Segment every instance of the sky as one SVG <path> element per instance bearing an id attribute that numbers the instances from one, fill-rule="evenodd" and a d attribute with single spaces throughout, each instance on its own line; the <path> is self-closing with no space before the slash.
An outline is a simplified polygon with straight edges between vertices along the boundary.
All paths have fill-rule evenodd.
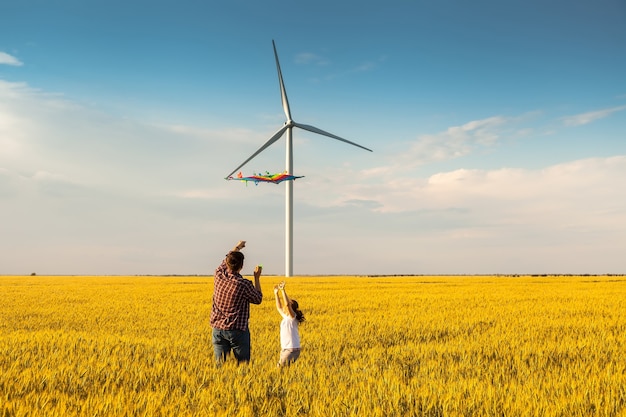
<path id="1" fill-rule="evenodd" d="M 240 240 L 246 240 L 244 276 L 260 263 L 266 274 L 285 274 L 285 185 L 227 182 L 224 177 L 264 144 L 285 123 L 272 44 L 275 40 L 293 118 L 369 148 L 372 152 L 301 130 L 294 130 L 294 174 L 304 176 L 294 183 L 294 275 L 626 274 L 626 3 L 622 0 L 345 1 L 153 1 L 4 0 L 0 5 L 0 275 L 212 275 L 225 254 Z M 285 139 L 281 139 L 242 168 L 243 175 L 285 170 Z"/>

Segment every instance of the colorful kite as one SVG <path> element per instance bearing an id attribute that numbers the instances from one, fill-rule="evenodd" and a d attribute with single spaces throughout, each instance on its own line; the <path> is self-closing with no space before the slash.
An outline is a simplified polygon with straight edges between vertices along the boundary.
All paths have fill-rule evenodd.
<path id="1" fill-rule="evenodd" d="M 235 178 L 230 176 L 225 179 L 230 180 L 236 180 L 245 181 L 247 186 L 247 182 L 253 181 L 257 186 L 259 182 L 269 182 L 277 184 L 281 183 L 283 181 L 296 180 L 294 179 L 302 178 L 302 176 L 296 176 L 290 175 L 285 172 L 278 174 L 270 174 L 267 170 L 265 175 L 259 174 L 254 174 L 251 176 L 244 177 L 240 171 Z"/>

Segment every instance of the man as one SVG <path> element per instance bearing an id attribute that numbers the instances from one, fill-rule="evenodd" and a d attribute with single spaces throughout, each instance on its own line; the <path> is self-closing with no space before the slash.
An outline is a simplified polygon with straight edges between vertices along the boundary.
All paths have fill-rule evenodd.
<path id="1" fill-rule="evenodd" d="M 215 272 L 213 301 L 210 319 L 212 329 L 212 340 L 216 362 L 219 364 L 225 361 L 228 355 L 232 351 L 238 363 L 250 361 L 250 334 L 248 324 L 250 315 L 249 310 L 249 304 L 260 304 L 263 297 L 260 284 L 261 266 L 257 266 L 254 270 L 254 284 L 241 276 L 240 272 L 243 267 L 244 255 L 240 252 L 245 246 L 246 241 L 240 241 L 227 256 Z"/>

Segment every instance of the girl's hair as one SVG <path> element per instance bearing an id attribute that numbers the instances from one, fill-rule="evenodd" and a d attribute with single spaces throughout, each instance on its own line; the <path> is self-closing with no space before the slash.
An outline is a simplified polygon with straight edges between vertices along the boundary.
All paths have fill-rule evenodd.
<path id="1" fill-rule="evenodd" d="M 244 257 L 243 253 L 236 251 L 232 251 L 228 253 L 226 259 L 226 263 L 228 268 L 230 272 L 235 273 L 239 271 L 243 267 Z"/>
<path id="2" fill-rule="evenodd" d="M 294 312 L 296 315 L 296 320 L 300 323 L 304 322 L 306 320 L 305 319 L 304 315 L 300 309 L 299 311 L 299 306 L 297 301 L 292 299 L 291 302 L 291 307 Z"/>

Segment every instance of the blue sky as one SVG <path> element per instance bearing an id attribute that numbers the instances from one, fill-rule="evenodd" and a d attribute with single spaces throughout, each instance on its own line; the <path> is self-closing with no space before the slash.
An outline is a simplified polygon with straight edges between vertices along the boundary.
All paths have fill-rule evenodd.
<path id="1" fill-rule="evenodd" d="M 620 0 L 580 1 L 426 1 L 208 2 L 202 1 L 152 2 L 5 1 L 0 9 L 0 274 L 211 274 L 227 250 L 240 239 L 247 240 L 245 274 L 257 263 L 263 263 L 267 274 L 284 274 L 284 185 L 247 185 L 223 178 L 262 145 L 284 122 L 272 45 L 275 39 L 294 121 L 315 126 L 372 149 L 373 153 L 299 130 L 294 131 L 294 174 L 306 176 L 294 184 L 294 274 L 387 274 L 626 273 L 626 86 L 626 3 Z M 242 173 L 284 170 L 285 151 L 282 139 L 245 166 Z"/>

